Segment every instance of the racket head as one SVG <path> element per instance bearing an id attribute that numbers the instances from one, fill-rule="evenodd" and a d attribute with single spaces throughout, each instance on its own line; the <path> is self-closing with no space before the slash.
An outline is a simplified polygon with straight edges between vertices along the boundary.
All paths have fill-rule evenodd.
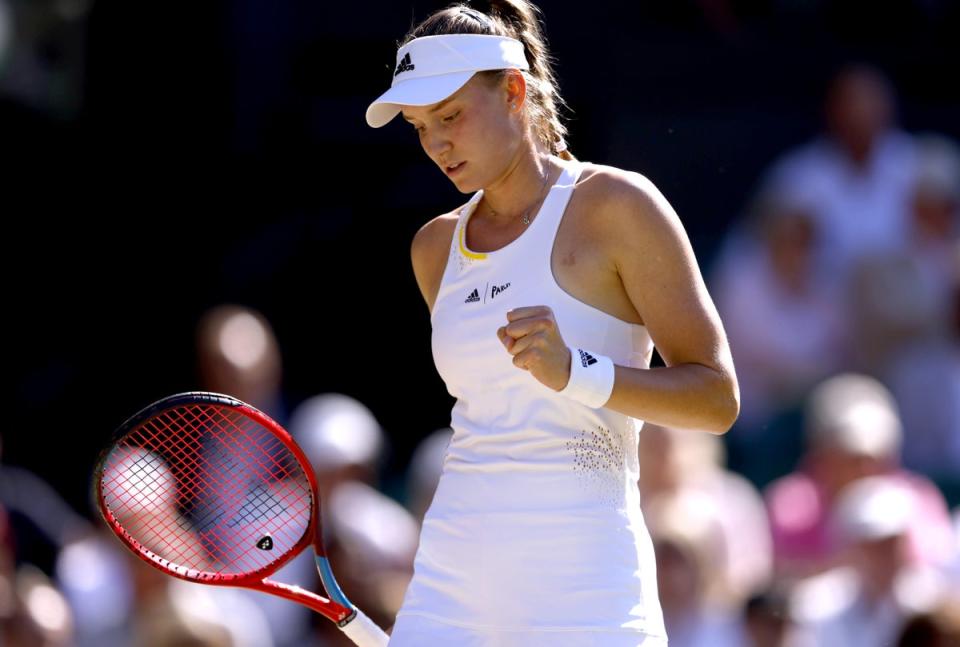
<path id="1" fill-rule="evenodd" d="M 290 435 L 265 413 L 229 395 L 207 392 L 186 392 L 163 398 L 133 415 L 119 427 L 97 461 L 92 484 L 100 515 L 118 538 L 141 559 L 164 572 L 188 581 L 238 586 L 256 586 L 312 543 L 319 557 L 323 557 L 317 485 L 309 461 Z"/>

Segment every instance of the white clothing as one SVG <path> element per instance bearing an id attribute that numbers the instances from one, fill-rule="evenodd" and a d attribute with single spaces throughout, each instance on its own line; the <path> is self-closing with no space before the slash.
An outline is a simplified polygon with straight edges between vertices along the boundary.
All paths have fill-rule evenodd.
<path id="1" fill-rule="evenodd" d="M 618 365 L 648 367 L 653 344 L 645 327 L 616 318 L 574 298 L 557 285 L 549 263 L 555 235 L 582 168 L 580 161 L 569 161 L 535 217 L 519 237 L 495 252 L 477 253 L 466 248 L 465 227 L 484 192 L 478 191 L 461 211 L 431 319 L 433 356 L 438 370 L 455 402 L 451 416 L 452 436 L 436 493 L 425 517 L 412 580 L 397 618 L 390 647 L 437 645 L 517 647 L 562 646 L 646 647 L 666 644 L 662 613 L 658 602 L 653 548 L 639 506 L 637 444 L 640 421 L 609 409 L 593 409 L 559 394 L 516 365 L 496 335 L 509 310 L 522 306 L 549 305 L 565 343 L 610 357 Z"/>
<path id="2" fill-rule="evenodd" d="M 891 130 L 877 136 L 867 164 L 857 169 L 833 139 L 820 137 L 778 159 L 769 173 L 769 181 L 808 207 L 822 236 L 823 262 L 829 270 L 846 274 L 860 258 L 867 254 L 901 249 L 909 236 L 910 222 L 910 201 L 916 177 L 916 151 L 912 137 L 898 130 Z"/>
<path id="3" fill-rule="evenodd" d="M 756 241 L 744 241 L 734 253 L 729 255 L 719 269 L 714 282 L 717 306 L 727 332 L 732 355 L 737 368 L 742 403 L 739 419 L 742 428 L 750 427 L 759 431 L 772 415 L 793 404 L 817 382 L 840 369 L 846 360 L 843 349 L 846 332 L 840 297 L 835 289 L 817 273 L 809 276 L 809 287 L 802 293 L 787 289 L 775 275 L 768 250 Z"/>

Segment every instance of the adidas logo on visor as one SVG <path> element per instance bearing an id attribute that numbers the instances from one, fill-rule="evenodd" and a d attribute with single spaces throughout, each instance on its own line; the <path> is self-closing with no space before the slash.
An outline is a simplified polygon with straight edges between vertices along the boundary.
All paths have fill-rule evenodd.
<path id="1" fill-rule="evenodd" d="M 585 367 L 597 363 L 597 360 L 589 353 L 580 349 L 578 349 L 581 359 L 582 366 Z"/>
<path id="2" fill-rule="evenodd" d="M 415 69 L 415 65 L 413 63 L 409 52 L 408 51 L 398 64 L 394 75 L 395 77 L 402 72 L 411 71 Z"/>

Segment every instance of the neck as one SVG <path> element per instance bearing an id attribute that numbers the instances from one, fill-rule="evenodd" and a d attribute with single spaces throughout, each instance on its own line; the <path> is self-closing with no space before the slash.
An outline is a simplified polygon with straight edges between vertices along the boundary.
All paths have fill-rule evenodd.
<path id="1" fill-rule="evenodd" d="M 531 216 L 535 209 L 546 196 L 556 164 L 551 155 L 535 150 L 530 150 L 528 154 L 519 157 L 512 161 L 504 173 L 487 187 L 484 188 L 482 202 L 485 203 L 484 218 L 497 226 L 507 226 L 519 221 L 522 215 Z"/>

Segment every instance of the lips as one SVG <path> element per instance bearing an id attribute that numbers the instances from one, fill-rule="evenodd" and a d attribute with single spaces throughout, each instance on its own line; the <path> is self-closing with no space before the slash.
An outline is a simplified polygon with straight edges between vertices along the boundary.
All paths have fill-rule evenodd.
<path id="1" fill-rule="evenodd" d="M 448 175 L 454 175 L 461 171 L 465 167 L 466 162 L 461 162 L 451 165 L 446 166 L 445 170 Z"/>

